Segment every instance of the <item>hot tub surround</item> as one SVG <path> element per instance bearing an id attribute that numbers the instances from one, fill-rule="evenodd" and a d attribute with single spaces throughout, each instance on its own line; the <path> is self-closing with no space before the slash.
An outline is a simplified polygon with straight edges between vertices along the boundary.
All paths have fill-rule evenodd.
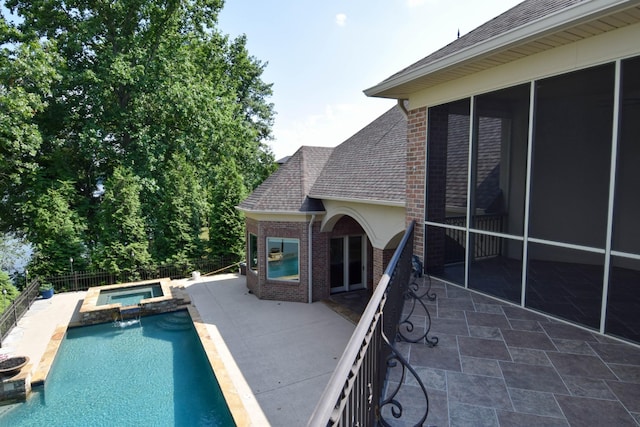
<path id="1" fill-rule="evenodd" d="M 89 288 L 79 313 L 81 325 L 88 325 L 113 321 L 153 314 L 175 311 L 190 303 L 189 297 L 183 290 L 183 286 L 173 286 L 170 278 L 163 278 L 144 281 L 127 283 Z M 98 300 L 101 291 L 109 291 L 139 287 L 147 287 L 160 284 L 163 296 L 142 299 L 138 304 L 125 306 L 120 303 L 98 305 Z"/>

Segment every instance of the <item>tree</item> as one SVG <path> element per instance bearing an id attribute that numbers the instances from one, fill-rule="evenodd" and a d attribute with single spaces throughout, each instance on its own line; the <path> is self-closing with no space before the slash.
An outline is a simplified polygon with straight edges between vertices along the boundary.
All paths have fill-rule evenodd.
<path id="1" fill-rule="evenodd" d="M 218 256 L 241 256 L 244 252 L 245 247 L 244 238 L 244 216 L 236 208 L 247 194 L 237 167 L 233 162 L 228 159 L 216 167 L 214 175 L 216 184 L 212 192 L 212 207 L 210 221 L 209 246 L 212 254 Z"/>
<path id="2" fill-rule="evenodd" d="M 51 95 L 50 87 L 59 77 L 55 67 L 59 64 L 59 59 L 53 50 L 54 46 L 50 43 L 42 43 L 38 40 L 25 40 L 23 35 L 0 16 L 0 227 L 5 230 L 11 229 L 16 230 L 20 221 L 15 214 L 15 205 L 20 201 L 25 189 L 29 184 L 29 180 L 38 168 L 38 156 L 42 141 L 41 133 L 34 119 L 37 114 L 43 112 Z"/>
<path id="3" fill-rule="evenodd" d="M 142 215 L 139 197 L 140 186 L 136 178 L 131 171 L 122 167 L 117 167 L 111 177 L 104 184 L 105 189 L 98 220 L 99 225 L 98 244 L 93 256 L 93 263 L 100 268 L 114 272 L 125 271 L 133 274 L 138 268 L 151 268 L 152 260 L 149 251 L 149 239 L 144 219 Z"/>
<path id="4" fill-rule="evenodd" d="M 72 209 L 69 202 L 72 194 L 72 184 L 68 182 L 56 182 L 54 186 L 43 192 L 33 201 L 25 204 L 23 208 L 31 221 L 27 229 L 27 237 L 34 245 L 34 255 L 29 266 L 30 271 L 37 275 L 49 275 L 67 273 L 75 266 L 79 270 L 87 267 L 87 251 L 83 241 L 83 234 L 86 228 L 82 220 Z"/>
<path id="5" fill-rule="evenodd" d="M 271 86 L 260 79 L 265 65 L 248 54 L 244 36 L 231 40 L 216 29 L 218 12 L 223 8 L 220 0 L 8 0 L 6 5 L 24 19 L 18 28 L 32 40 L 43 40 L 55 46 L 64 63 L 57 68 L 61 78 L 52 83 L 52 93 L 44 107 L 36 112 L 32 122 L 37 124 L 42 140 L 37 150 L 37 181 L 30 184 L 34 188 L 48 188 L 44 184 L 59 180 L 74 184 L 67 201 L 70 210 L 86 228 L 83 245 L 92 251 L 106 247 L 101 222 L 104 199 L 94 196 L 98 182 L 109 180 L 118 168 L 125 168 L 139 178 L 141 209 L 147 228 L 153 230 L 152 254 L 156 262 L 200 255 L 203 245 L 196 232 L 203 226 L 212 196 L 206 192 L 216 187 L 210 175 L 223 158 L 231 158 L 237 168 L 244 191 L 252 189 L 274 169 L 273 155 L 264 142 L 269 139 L 274 107 L 265 100 L 271 95 Z M 10 188 L 9 195 L 0 202 L 22 203 L 39 196 L 36 192 L 13 192 Z M 34 218 L 24 217 L 19 225 L 27 226 Z M 32 209 L 23 211 L 32 216 L 37 211 Z"/>
<path id="6" fill-rule="evenodd" d="M 19 292 L 17 288 L 12 284 L 8 274 L 4 271 L 0 270 L 0 313 L 4 312 L 7 307 L 19 296 Z"/>
<path id="7" fill-rule="evenodd" d="M 185 154 L 175 153 L 165 166 L 159 179 L 161 190 L 154 195 L 157 201 L 155 214 L 153 251 L 158 262 L 185 264 L 189 259 L 198 257 L 202 252 L 201 234 L 206 213 L 206 194 L 200 183 L 195 166 L 186 161 Z"/>

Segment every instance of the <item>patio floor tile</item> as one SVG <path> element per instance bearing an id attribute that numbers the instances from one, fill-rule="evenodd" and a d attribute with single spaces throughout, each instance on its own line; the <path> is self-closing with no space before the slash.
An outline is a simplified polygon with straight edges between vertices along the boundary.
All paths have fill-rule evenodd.
<path id="1" fill-rule="evenodd" d="M 447 384 L 449 399 L 456 402 L 499 409 L 510 410 L 514 410 L 503 379 L 491 377 L 450 372 L 447 375 Z"/>
<path id="2" fill-rule="evenodd" d="M 432 316 L 432 335 L 441 340 L 434 349 L 422 344 L 406 344 L 411 363 L 426 386 L 430 401 L 430 414 L 425 425 L 452 426 L 537 426 L 560 427 L 589 425 L 606 426 L 640 426 L 640 349 L 617 340 L 523 309 L 453 285 L 435 287 L 437 299 L 428 306 Z M 394 426 L 409 426 L 413 423 L 394 420 Z M 407 378 L 406 383 L 416 385 L 415 379 Z"/>
<path id="3" fill-rule="evenodd" d="M 566 396 L 556 396 L 557 400 L 571 426 L 597 426 L 638 427 L 632 416 L 628 413 L 618 401 L 614 401 Z"/>
<path id="4" fill-rule="evenodd" d="M 548 392 L 569 394 L 559 374 L 551 367 L 535 365 L 530 365 L 507 362 L 499 362 L 506 382 L 509 387 Z"/>
<path id="5" fill-rule="evenodd" d="M 467 356 L 483 358 L 490 358 L 500 360 L 511 361 L 511 356 L 504 343 L 505 342 L 489 339 L 470 337 L 458 337 L 459 348 L 461 356 Z"/>
<path id="6" fill-rule="evenodd" d="M 600 358 L 593 356 L 561 353 L 551 352 L 547 352 L 547 355 L 560 375 L 578 376 L 603 379 L 617 379 L 612 371 L 602 362 Z"/>

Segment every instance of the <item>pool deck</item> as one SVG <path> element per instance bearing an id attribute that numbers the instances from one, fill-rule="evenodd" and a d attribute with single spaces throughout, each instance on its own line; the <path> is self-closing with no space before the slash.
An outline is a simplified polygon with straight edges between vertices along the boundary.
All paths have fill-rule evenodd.
<path id="1" fill-rule="evenodd" d="M 306 424 L 354 329 L 355 325 L 322 303 L 307 304 L 260 300 L 247 291 L 244 275 L 229 274 L 214 277 L 173 281 L 173 285 L 183 285 L 197 311 L 213 342 L 217 344 L 220 357 L 233 359 L 239 369 L 230 375 L 243 377 L 232 381 L 242 384 L 245 379 L 268 421 L 254 425 L 292 426 Z M 29 355 L 32 374 L 36 374 L 39 362 L 45 353 L 52 337 L 60 327 L 79 320 L 78 313 L 87 292 L 55 294 L 50 300 L 38 299 L 3 342 L 0 354 Z"/>

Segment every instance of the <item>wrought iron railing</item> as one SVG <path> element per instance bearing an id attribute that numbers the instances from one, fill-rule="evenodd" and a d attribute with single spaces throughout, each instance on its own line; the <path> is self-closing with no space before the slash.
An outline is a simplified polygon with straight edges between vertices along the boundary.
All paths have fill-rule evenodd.
<path id="1" fill-rule="evenodd" d="M 173 279 L 188 277 L 192 271 L 198 270 L 204 275 L 215 272 L 217 273 L 232 269 L 237 269 L 238 261 L 237 257 L 220 257 L 215 259 L 204 259 L 192 260 L 181 265 L 163 265 L 149 269 L 139 269 L 132 271 L 111 272 L 103 270 L 87 271 L 80 271 L 46 278 L 42 281 L 52 284 L 56 292 L 79 291 L 87 290 L 91 287 L 134 281 L 147 280 L 167 277 Z"/>
<path id="2" fill-rule="evenodd" d="M 36 278 L 31 281 L 14 301 L 6 309 L 0 316 L 0 348 L 2 343 L 6 337 L 30 307 L 39 294 L 40 281 Z"/>
<path id="3" fill-rule="evenodd" d="M 466 250 L 465 251 L 466 240 L 464 231 L 455 229 L 446 229 L 445 265 L 458 262 L 464 262 Z M 472 241 L 473 253 L 474 259 L 483 258 L 502 255 L 502 242 L 501 238 L 491 235 L 479 234 L 474 233 Z M 504 223 L 506 216 L 501 214 L 479 214 L 473 216 L 473 221 L 472 228 L 485 231 L 496 232 L 502 232 Z M 463 227 L 466 225 L 465 216 L 446 217 L 445 224 Z"/>
<path id="4" fill-rule="evenodd" d="M 239 263 L 236 259 L 228 257 L 221 257 L 211 260 L 194 260 L 184 265 L 166 265 L 151 269 L 140 269 L 132 272 L 84 271 L 49 277 L 42 280 L 38 278 L 32 280 L 12 303 L 6 309 L 0 316 L 0 348 L 6 337 L 30 307 L 39 295 L 39 288 L 41 283 L 51 283 L 56 292 L 83 291 L 91 287 L 109 284 L 122 283 L 135 280 L 147 280 L 167 277 L 174 279 L 188 277 L 190 271 L 197 270 L 205 275 L 219 273 L 237 268 Z"/>
<path id="5" fill-rule="evenodd" d="M 387 386 L 387 371 L 392 367 L 402 365 L 402 378 L 409 372 L 423 390 L 425 401 L 423 418 L 411 422 L 419 425 L 426 420 L 428 412 L 428 399 L 425 388 L 417 374 L 394 345 L 396 339 L 405 301 L 408 293 L 412 272 L 412 256 L 414 223 L 411 223 L 374 292 L 342 356 L 307 425 L 317 427 L 334 426 L 365 427 L 378 425 L 385 426 L 390 425 L 388 417 L 402 418 L 403 412 L 402 404 L 397 398 L 397 388 Z"/>

